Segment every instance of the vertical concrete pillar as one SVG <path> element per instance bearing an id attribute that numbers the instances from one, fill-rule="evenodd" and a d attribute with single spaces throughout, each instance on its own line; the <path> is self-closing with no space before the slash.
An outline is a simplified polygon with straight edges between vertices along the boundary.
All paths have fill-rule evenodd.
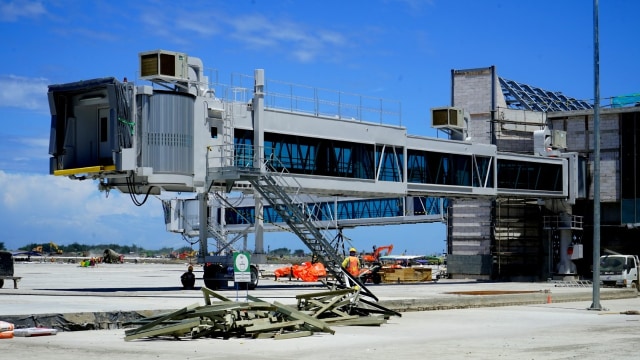
<path id="1" fill-rule="evenodd" d="M 256 69 L 254 72 L 254 94 L 252 106 L 253 112 L 253 124 L 254 162 L 253 167 L 264 171 L 264 125 L 262 121 L 264 117 L 264 90 L 265 82 L 263 69 Z M 254 190 L 255 206 L 255 247 L 253 259 L 253 263 L 262 263 L 266 262 L 266 257 L 264 253 L 264 236 L 263 213 L 262 199 L 258 193 Z"/>
<path id="2" fill-rule="evenodd" d="M 571 214 L 566 213 L 561 213 L 560 215 L 561 219 L 559 229 L 558 228 L 560 239 L 560 259 L 558 266 L 557 273 L 560 275 L 574 275 L 578 272 L 576 266 L 571 259 L 571 256 L 569 250 L 572 246 Z"/>
<path id="3" fill-rule="evenodd" d="M 198 257 L 203 263 L 205 258 L 208 254 L 208 245 L 207 241 L 208 227 L 208 220 L 207 216 L 208 204 L 208 195 L 205 193 L 198 193 L 197 196 L 198 201 L 199 217 L 199 253 Z"/>

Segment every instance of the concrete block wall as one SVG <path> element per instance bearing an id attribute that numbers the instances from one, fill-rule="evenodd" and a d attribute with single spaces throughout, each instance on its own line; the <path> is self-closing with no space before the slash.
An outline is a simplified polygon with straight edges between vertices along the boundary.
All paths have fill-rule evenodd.
<path id="1" fill-rule="evenodd" d="M 620 127 L 619 115 L 616 113 L 602 113 L 600 117 L 600 183 L 601 201 L 606 202 L 615 202 L 620 200 L 620 157 L 619 153 L 620 145 Z M 594 139 L 593 135 L 594 123 L 592 115 L 581 115 L 560 119 L 556 119 L 552 121 L 553 128 L 565 130 L 567 134 L 567 152 L 577 152 L 588 157 L 588 167 L 589 177 L 593 180 L 593 167 L 594 157 L 593 155 Z M 593 181 L 590 181 L 589 198 L 593 199 Z"/>
<path id="2" fill-rule="evenodd" d="M 533 144 L 533 134 L 529 134 L 529 136 L 519 136 L 515 135 L 509 136 L 509 134 L 501 135 L 497 137 L 496 144 L 499 150 L 499 151 L 508 152 L 529 154 L 533 154 L 534 149 Z"/>
<path id="3" fill-rule="evenodd" d="M 478 279 L 489 279 L 491 275 L 491 201 L 485 200 L 453 200 L 452 205 L 450 223 L 452 227 L 449 236 L 451 255 L 447 260 L 449 272 L 453 278 L 471 276 Z M 467 136 L 475 143 L 490 144 L 492 136 L 491 131 L 491 121 L 492 89 L 500 89 L 499 83 L 492 86 L 494 68 L 484 68 L 459 71 L 453 71 L 453 106 L 461 107 L 470 114 L 470 118 L 467 130 Z"/>
<path id="4" fill-rule="evenodd" d="M 458 106 L 462 107 L 471 114 L 475 114 L 490 113 L 491 109 L 491 85 L 492 73 L 491 68 L 484 68 L 482 69 L 458 71 L 454 72 L 453 106 Z"/>
<path id="5" fill-rule="evenodd" d="M 453 106 L 461 107 L 471 115 L 468 127 L 468 134 L 474 143 L 491 143 L 491 122 L 490 124 L 491 114 L 492 82 L 493 74 L 492 68 L 483 68 L 479 69 L 454 71 L 453 88 Z"/>
<path id="6" fill-rule="evenodd" d="M 479 115 L 473 115 L 470 120 L 468 124 L 468 137 L 470 137 L 472 142 L 477 143 L 481 143 L 488 144 L 491 142 L 490 131 L 490 116 L 487 114 L 483 114 Z"/>
<path id="7" fill-rule="evenodd" d="M 469 277 L 477 279 L 486 280 L 490 279 L 489 275 L 492 270 L 492 255 L 459 255 L 453 254 L 447 256 L 447 270 L 453 279 L 461 279 Z"/>
<path id="8" fill-rule="evenodd" d="M 535 112 L 527 110 L 516 110 L 512 109 L 498 108 L 497 111 L 495 130 L 496 134 L 496 144 L 499 151 L 510 152 L 524 154 L 534 154 L 534 146 L 533 135 L 535 131 L 544 129 L 546 117 L 543 113 Z"/>
<path id="9" fill-rule="evenodd" d="M 491 200 L 459 199 L 453 201 L 453 208 L 450 215 L 453 227 L 451 231 L 451 243 L 452 253 L 460 255 L 482 255 L 491 253 L 491 222 L 492 204 Z"/>
<path id="10" fill-rule="evenodd" d="M 584 153 L 591 148 L 593 139 L 591 133 L 586 131 L 586 123 L 583 117 L 575 117 L 565 120 L 553 120 L 552 125 L 554 129 L 565 130 L 567 134 L 567 151 Z"/>
<path id="11" fill-rule="evenodd" d="M 601 152 L 600 169 L 600 194 L 602 202 L 615 202 L 620 200 L 620 168 L 619 153 L 607 152 Z M 593 156 L 591 156 L 589 162 L 590 162 L 589 169 L 590 176 L 593 178 L 594 169 L 593 168 Z M 589 189 L 590 198 L 593 198 L 594 187 L 592 182 Z M 611 175 L 615 173 L 615 177 Z"/>

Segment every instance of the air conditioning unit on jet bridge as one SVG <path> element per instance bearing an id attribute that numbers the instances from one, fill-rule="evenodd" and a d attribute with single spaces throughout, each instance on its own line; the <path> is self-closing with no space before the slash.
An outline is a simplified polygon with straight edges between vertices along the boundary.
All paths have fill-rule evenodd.
<path id="1" fill-rule="evenodd" d="M 437 108 L 431 108 L 432 122 L 432 128 L 445 128 L 452 129 L 461 130 L 465 129 L 465 114 L 463 109 L 454 107 L 441 107 Z"/>
<path id="2" fill-rule="evenodd" d="M 188 56 L 184 53 L 161 50 L 152 51 L 139 53 L 140 73 L 141 79 L 149 80 L 174 81 L 183 81 L 188 80 Z"/>

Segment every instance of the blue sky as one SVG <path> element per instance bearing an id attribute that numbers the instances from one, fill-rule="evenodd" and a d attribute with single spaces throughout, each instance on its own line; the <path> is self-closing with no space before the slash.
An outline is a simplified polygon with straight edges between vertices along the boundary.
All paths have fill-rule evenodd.
<path id="1" fill-rule="evenodd" d="M 223 83 L 230 73 L 252 74 L 255 68 L 262 68 L 269 79 L 401 101 L 403 124 L 410 134 L 436 136 L 430 125 L 429 108 L 450 105 L 450 70 L 496 65 L 499 76 L 581 99 L 593 100 L 593 2 L 585 0 L 525 1 L 464 0 L 270 1 L 255 0 L 182 2 L 161 0 L 113 1 L 54 0 L 50 1 L 0 1 L 0 32 L 3 44 L 0 65 L 0 218 L 2 233 L 0 240 L 11 250 L 29 243 L 116 243 L 154 249 L 187 245 L 178 234 L 166 233 L 159 199 L 155 198 L 137 208 L 125 194 L 111 192 L 108 197 L 91 182 L 80 182 L 48 175 L 49 112 L 46 94 L 48 85 L 109 76 L 137 81 L 137 53 L 157 49 L 180 51 L 203 60 L 205 67 L 217 69 Z M 640 2 L 633 0 L 600 1 L 600 91 L 603 105 L 613 96 L 640 92 L 640 46 L 635 39 L 640 32 Z M 366 227 L 345 231 L 345 236 L 358 248 L 370 249 L 372 245 L 394 244 L 396 253 L 439 253 L 445 249 L 445 225 L 439 224 Z M 290 235 L 275 233 L 265 235 L 265 248 L 304 248 L 301 242 Z"/>

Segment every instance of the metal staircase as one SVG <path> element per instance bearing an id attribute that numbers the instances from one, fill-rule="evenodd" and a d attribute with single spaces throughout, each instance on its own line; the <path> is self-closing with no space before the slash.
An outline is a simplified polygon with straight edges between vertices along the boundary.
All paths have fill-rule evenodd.
<path id="1" fill-rule="evenodd" d="M 273 173 L 267 173 L 259 177 L 249 180 L 255 190 L 259 192 L 261 196 L 271 204 L 273 208 L 284 221 L 312 252 L 325 266 L 328 272 L 332 274 L 336 279 L 343 279 L 343 272 L 340 265 L 342 261 L 338 256 L 335 250 L 315 225 L 308 211 L 301 207 L 302 204 L 295 204 L 292 199 L 278 184 Z"/>
<path id="2" fill-rule="evenodd" d="M 340 288 L 358 286 L 359 293 L 378 300 L 376 296 L 369 291 L 359 279 L 344 271 L 341 265 L 342 261 L 336 250 L 314 223 L 319 219 L 313 217 L 314 212 L 307 207 L 307 203 L 303 201 L 298 203 L 293 200 L 289 193 L 285 192 L 285 188 L 300 188 L 299 184 L 295 187 L 290 185 L 282 174 L 271 167 L 267 164 L 266 169 L 260 176 L 247 179 L 258 193 L 268 202 L 283 220 L 311 251 L 314 257 L 324 264 L 326 269 L 336 280 L 339 284 L 333 284 Z"/>
<path id="3" fill-rule="evenodd" d="M 296 202 L 284 189 L 296 188 L 298 195 L 301 189 L 299 183 L 295 187 L 287 183 L 287 179 L 282 174 L 267 163 L 265 171 L 260 176 L 247 179 L 256 191 L 267 201 L 290 228 L 311 251 L 314 257 L 324 264 L 325 268 L 337 281 L 332 287 L 346 288 L 356 286 L 359 294 L 368 296 L 378 301 L 377 297 L 367 289 L 360 279 L 350 274 L 342 268 L 342 259 L 338 256 L 338 252 L 331 244 L 316 225 L 317 218 L 313 215 L 317 209 L 311 209 L 305 201 Z"/>

